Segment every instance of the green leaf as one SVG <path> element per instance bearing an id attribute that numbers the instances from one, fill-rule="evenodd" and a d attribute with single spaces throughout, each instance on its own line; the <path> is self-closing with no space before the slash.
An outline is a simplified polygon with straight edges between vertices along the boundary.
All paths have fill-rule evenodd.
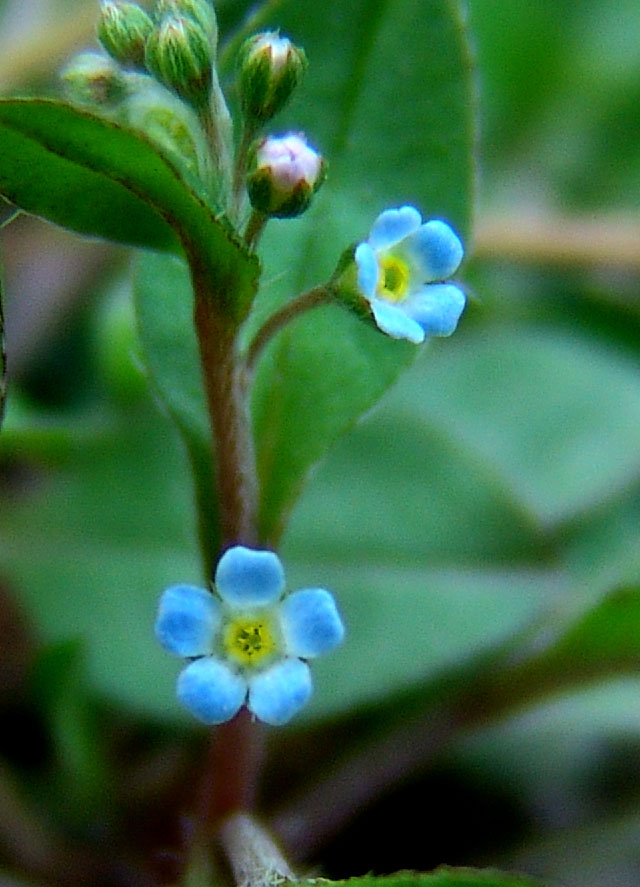
<path id="1" fill-rule="evenodd" d="M 322 879 L 304 882 L 309 885 L 341 885 L 341 887 L 533 887 L 537 882 L 526 876 L 506 873 L 491 869 L 456 868 L 447 866 L 443 866 L 430 873 L 402 872 L 386 876 L 376 876 L 370 875 L 337 881 L 326 881 Z"/>
<path id="2" fill-rule="evenodd" d="M 505 483 L 541 528 L 549 530 L 613 499 L 640 477 L 640 376 L 636 361 L 588 339 L 532 325 L 483 329 L 464 339 L 455 336 L 447 345 L 421 392 L 417 384 L 404 390 L 404 406 L 419 409 L 427 420 L 437 421 L 453 438 L 496 466 Z"/>
<path id="3" fill-rule="evenodd" d="M 296 293 L 328 279 L 345 245 L 364 238 L 376 216 L 383 208 L 407 202 L 419 206 L 425 215 L 445 217 L 463 232 L 468 229 L 472 178 L 472 104 L 468 54 L 457 5 L 443 0 L 407 0 L 399 16 L 397 5 L 381 0 L 362 0 L 347 4 L 334 0 L 325 4 L 300 3 L 287 6 L 278 24 L 305 47 L 311 62 L 310 74 L 289 118 L 305 130 L 328 155 L 331 178 L 304 219 L 286 225 L 271 223 L 264 240 L 265 278 L 274 282 L 261 294 L 253 319 L 254 327 L 275 307 Z M 324 455 L 331 443 L 379 399 L 417 352 L 411 345 L 387 339 L 338 309 L 329 307 L 315 310 L 280 333 L 264 354 L 255 379 L 253 410 L 261 490 L 260 529 L 262 539 L 275 543 L 311 466 Z"/>
<path id="4" fill-rule="evenodd" d="M 491 324 L 479 329 L 463 329 L 452 340 L 433 343 L 372 414 L 338 445 L 315 474 L 293 514 L 281 549 L 294 584 L 314 581 L 336 592 L 350 634 L 344 646 L 316 664 L 317 694 L 309 713 L 316 715 L 379 699 L 496 649 L 529 628 L 537 627 L 542 637 L 558 639 L 558 621 L 567 628 L 595 605 L 621 578 L 637 585 L 640 376 L 636 363 L 587 337 L 526 325 L 504 328 Z M 509 691 L 515 699 L 563 674 L 569 682 L 630 667 L 622 658 L 589 664 L 583 676 L 577 651 L 573 665 L 568 658 L 549 660 L 539 675 L 514 675 Z M 619 511 L 603 507 L 608 503 L 628 503 L 621 527 Z M 629 644 L 634 640 L 634 621 L 629 621 Z"/>
<path id="5" fill-rule="evenodd" d="M 7 382 L 7 368 L 4 329 L 3 296 L 3 280 L 2 269 L 0 266 L 0 430 L 1 430 L 4 417 Z"/>
<path id="6" fill-rule="evenodd" d="M 563 683 L 574 681 L 601 679 L 620 673 L 637 674 L 640 663 L 640 588 L 625 588 L 612 591 L 603 597 L 596 605 L 566 627 L 559 638 L 543 653 L 513 671 L 517 680 L 543 681 L 546 675 L 550 681 L 559 675 L 563 675 Z"/>
<path id="7" fill-rule="evenodd" d="M 240 243 L 223 217 L 216 216 L 211 209 L 186 183 L 172 163 L 142 137 L 115 124 L 62 103 L 45 100 L 0 100 L 0 191 L 21 208 L 75 231 L 133 245 L 175 251 L 178 239 L 186 253 L 197 255 L 199 271 L 209 279 L 215 296 L 226 310 L 241 318 L 253 298 L 258 270 L 257 260 Z"/>
<path id="8" fill-rule="evenodd" d="M 208 552 L 205 563 L 213 563 L 219 548 L 219 527 L 217 523 L 216 504 L 212 459 L 212 441 L 193 319 L 193 298 L 188 266 L 177 257 L 146 253 L 138 257 L 134 283 L 134 296 L 139 336 L 148 373 L 156 393 L 176 423 L 186 445 L 193 468 L 197 499 L 204 507 L 198 509 L 202 520 L 208 522 L 199 528 L 203 552 Z"/>
<path id="9" fill-rule="evenodd" d="M 153 637 L 153 622 L 158 599 L 162 589 L 176 582 L 202 583 L 189 472 L 177 434 L 151 403 L 139 400 L 133 410 L 122 411 L 109 422 L 105 416 L 92 435 L 72 434 L 63 464 L 54 468 L 42 457 L 30 463 L 39 485 L 33 496 L 3 496 L 0 512 L 0 552 L 4 579 L 15 588 L 29 618 L 38 626 L 43 643 L 54 643 L 80 638 L 86 655 L 86 679 L 92 690 L 127 707 L 176 719 L 181 712 L 172 690 L 180 664 L 161 650 Z M 51 467 L 45 472 L 35 466 L 44 463 Z"/>

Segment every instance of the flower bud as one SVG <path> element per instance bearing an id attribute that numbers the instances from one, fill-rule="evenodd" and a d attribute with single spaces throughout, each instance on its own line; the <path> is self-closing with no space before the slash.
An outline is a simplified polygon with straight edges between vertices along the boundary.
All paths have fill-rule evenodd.
<path id="1" fill-rule="evenodd" d="M 144 63 L 145 47 L 146 41 L 153 29 L 153 21 L 141 7 L 134 3 L 103 0 L 97 26 L 97 36 L 104 49 L 117 61 L 124 65 L 142 67 Z"/>
<path id="2" fill-rule="evenodd" d="M 284 107 L 300 80 L 307 66 L 306 57 L 304 51 L 276 32 L 264 32 L 247 39 L 240 50 L 239 63 L 239 88 L 243 110 L 247 117 L 257 122 L 266 122 Z"/>
<path id="3" fill-rule="evenodd" d="M 282 218 L 295 217 L 307 209 L 313 195 L 324 179 L 325 164 L 323 159 L 299 134 L 289 134 L 283 137 L 269 137 L 259 141 L 253 150 L 250 165 L 251 172 L 247 184 L 249 196 L 253 207 L 264 215 Z"/>
<path id="4" fill-rule="evenodd" d="M 145 59 L 148 70 L 160 81 L 173 90 L 181 97 L 196 107 L 201 107 L 206 104 L 211 90 L 213 53 L 208 37 L 202 29 L 192 18 L 182 15 L 165 17 L 154 30 L 147 41 Z"/>
<path id="5" fill-rule="evenodd" d="M 185 16 L 190 18 L 200 26 L 207 36 L 214 52 L 217 44 L 218 29 L 216 15 L 213 7 L 209 0 L 158 0 L 153 13 L 160 24 L 163 18 L 168 17 Z"/>
<path id="6" fill-rule="evenodd" d="M 73 57 L 61 72 L 61 76 L 67 97 L 71 102 L 85 106 L 103 109 L 112 108 L 122 100 L 126 93 L 126 82 L 123 73 L 114 60 L 98 52 L 84 52 Z"/>

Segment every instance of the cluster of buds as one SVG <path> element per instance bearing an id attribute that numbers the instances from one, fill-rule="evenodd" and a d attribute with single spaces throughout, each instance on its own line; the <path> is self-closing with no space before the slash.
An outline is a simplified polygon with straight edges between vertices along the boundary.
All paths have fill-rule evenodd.
<path id="1" fill-rule="evenodd" d="M 324 178 L 325 162 L 300 134 L 292 133 L 276 136 L 263 134 L 263 127 L 288 104 L 308 65 L 304 51 L 278 32 L 269 31 L 249 37 L 240 48 L 237 59 L 237 89 L 242 117 L 233 194 L 225 195 L 231 180 L 231 127 L 216 72 L 218 29 L 212 0 L 157 0 L 149 13 L 134 1 L 102 0 L 96 32 L 104 53 L 86 52 L 76 57 L 62 73 L 69 99 L 93 108 L 141 131 L 163 149 L 181 157 L 182 163 L 206 178 L 214 168 L 219 182 L 213 186 L 215 199 L 230 210 L 236 221 L 242 218 L 244 201 L 247 197 L 256 215 L 264 220 L 269 217 L 290 218 L 304 212 Z"/>
<path id="2" fill-rule="evenodd" d="M 214 10 L 209 0 L 158 0 L 151 14 L 135 3 L 118 0 L 102 0 L 96 31 L 98 39 L 106 54 L 84 53 L 74 59 L 62 73 L 70 98 L 80 103 L 109 108 L 117 96 L 121 98 L 141 88 L 140 74 L 148 74 L 197 110 L 208 102 L 213 81 L 217 39 L 217 24 Z"/>

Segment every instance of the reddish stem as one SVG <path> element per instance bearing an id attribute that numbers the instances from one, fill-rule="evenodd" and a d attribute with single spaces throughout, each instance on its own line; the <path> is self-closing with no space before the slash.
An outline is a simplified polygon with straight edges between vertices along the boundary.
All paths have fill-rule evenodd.
<path id="1" fill-rule="evenodd" d="M 253 446 L 247 408 L 236 349 L 236 332 L 234 326 L 221 313 L 209 294 L 196 284 L 194 317 L 198 338 L 208 407 L 215 443 L 215 473 L 220 516 L 221 550 L 235 544 L 255 545 L 257 540 L 256 521 L 257 486 Z"/>
<path id="2" fill-rule="evenodd" d="M 240 361 L 237 352 L 237 324 L 226 314 L 206 275 L 199 275 L 192 264 L 195 301 L 194 319 L 198 340 L 208 409 L 212 428 L 214 469 L 216 489 L 211 491 L 212 501 L 218 496 L 221 552 L 235 544 L 256 545 L 257 481 L 252 436 Z M 193 859 L 210 847 L 213 835 L 223 818 L 234 812 L 251 810 L 255 801 L 261 757 L 262 731 L 245 708 L 234 719 L 213 729 L 197 798 L 197 821 L 191 850 Z M 207 568 L 210 576 L 215 564 L 208 564 Z"/>
<path id="3" fill-rule="evenodd" d="M 198 802 L 199 821 L 213 830 L 224 818 L 235 812 L 252 810 L 255 805 L 258 782 L 257 778 L 262 757 L 263 737 L 262 728 L 251 720 L 251 715 L 244 707 L 232 720 L 215 728 L 211 736 L 204 778 L 201 784 Z"/>

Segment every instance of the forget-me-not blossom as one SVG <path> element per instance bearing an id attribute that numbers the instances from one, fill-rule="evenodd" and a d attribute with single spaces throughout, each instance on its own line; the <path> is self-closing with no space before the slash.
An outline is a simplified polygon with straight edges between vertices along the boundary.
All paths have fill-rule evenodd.
<path id="1" fill-rule="evenodd" d="M 331 650 L 343 640 L 344 627 L 331 594 L 323 588 L 310 588 L 287 593 L 282 563 L 274 552 L 235 546 L 224 553 L 216 568 L 213 592 L 190 584 L 169 587 L 161 597 L 155 626 L 156 636 L 163 647 L 173 654 L 192 660 L 182 671 L 177 681 L 177 696 L 192 714 L 206 724 L 218 724 L 231 719 L 244 704 L 257 718 L 271 725 L 285 724 L 307 703 L 312 691 L 310 670 L 306 660 Z"/>
<path id="2" fill-rule="evenodd" d="M 465 305 L 465 295 L 459 287 L 446 281 L 455 273 L 463 257 L 463 247 L 459 238 L 446 222 L 435 219 L 423 223 L 419 211 L 410 205 L 382 212 L 373 224 L 367 240 L 359 244 L 355 251 L 358 287 L 368 302 L 378 328 L 393 338 L 406 339 L 417 344 L 429 336 L 447 336 L 453 333 Z"/>

